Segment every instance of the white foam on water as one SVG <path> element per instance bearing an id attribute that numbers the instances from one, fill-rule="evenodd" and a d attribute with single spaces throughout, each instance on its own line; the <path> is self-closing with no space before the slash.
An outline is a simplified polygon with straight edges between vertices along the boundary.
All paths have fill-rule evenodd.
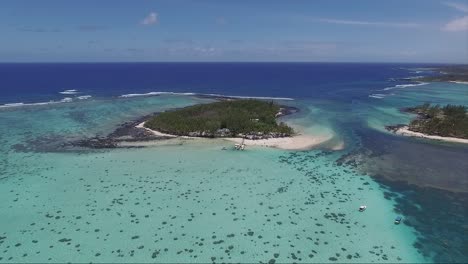
<path id="1" fill-rule="evenodd" d="M 207 96 L 224 98 L 245 99 L 271 100 L 294 100 L 293 98 L 279 97 L 269 97 L 247 96 L 239 96 L 216 94 L 208 94 L 188 92 L 183 93 L 173 92 L 151 92 L 139 94 L 136 93 L 132 94 L 125 94 L 118 97 L 125 98 L 142 97 L 147 96 L 170 95 L 193 96 L 199 95 L 202 96 Z M 0 108 L 22 107 L 25 106 L 37 106 L 53 104 L 62 103 L 66 103 L 74 101 L 74 99 L 83 100 L 89 99 L 93 96 L 89 95 L 82 95 L 84 96 L 70 97 L 66 97 L 58 101 L 54 101 L 52 100 L 47 102 L 27 103 L 20 102 L 18 103 L 9 103 L 1 105 L 0 104 Z M 67 94 L 71 95 L 79 92 L 76 90 L 65 90 L 60 94 Z"/>
<path id="2" fill-rule="evenodd" d="M 17 103 L 9 103 L 1 105 L 0 104 L 0 108 L 6 108 L 17 107 L 30 106 L 34 106 L 45 105 L 59 103 L 56 101 L 48 101 L 50 102 L 46 102 L 30 103 L 21 103 L 23 102 Z"/>
<path id="3" fill-rule="evenodd" d="M 75 97 L 80 100 L 84 100 L 88 99 L 92 97 L 91 95 L 83 95 L 85 96 L 81 96 Z"/>
<path id="4" fill-rule="evenodd" d="M 19 103 L 10 103 L 2 105 L 0 105 L 0 107 L 13 107 L 24 106 L 25 104 L 21 102 Z"/>
<path id="5" fill-rule="evenodd" d="M 388 95 L 382 94 L 372 94 L 370 95 L 369 96 L 369 97 L 378 99 L 382 99 L 386 96 Z"/>
<path id="6" fill-rule="evenodd" d="M 16 107 L 35 106 L 40 106 L 53 104 L 64 103 L 68 103 L 73 101 L 73 98 L 67 97 L 66 97 L 58 101 L 39 102 L 35 103 L 22 103 L 24 102 L 16 103 L 9 103 L 1 105 L 0 104 L 0 108 L 12 108 Z"/>
<path id="7" fill-rule="evenodd" d="M 403 84 L 397 85 L 390 87 L 385 88 L 382 90 L 387 90 L 400 89 L 410 87 L 421 86 L 429 84 L 430 83 L 426 83 L 422 82 L 423 83 L 409 84 Z"/>
<path id="8" fill-rule="evenodd" d="M 118 97 L 127 98 L 135 97 L 150 96 L 154 96 L 167 94 L 174 95 L 197 95 L 194 93 L 185 93 L 167 92 L 151 92 L 147 93 L 144 93 L 140 94 L 134 93 L 136 94 L 125 94 Z"/>
<path id="9" fill-rule="evenodd" d="M 79 91 L 75 89 L 71 89 L 69 90 L 65 90 L 61 92 L 58 93 L 62 94 L 69 95 L 77 94 L 78 92 Z"/>
<path id="10" fill-rule="evenodd" d="M 150 93 L 136 94 L 125 94 L 118 97 L 124 98 L 139 97 L 144 96 L 148 96 L 169 95 L 175 95 L 192 96 L 196 95 L 205 96 L 219 97 L 226 98 L 249 99 L 270 100 L 294 100 L 293 98 L 279 97 L 268 97 L 246 96 L 235 96 L 231 95 L 213 94 L 195 93 L 189 92 L 185 93 L 169 92 L 148 92 Z"/>
<path id="11" fill-rule="evenodd" d="M 198 94 L 200 95 L 204 95 L 218 97 L 230 98 L 245 99 L 250 99 L 269 100 L 294 100 L 293 98 L 281 97 L 265 97 L 247 96 L 233 96 L 229 95 L 213 94 Z"/>

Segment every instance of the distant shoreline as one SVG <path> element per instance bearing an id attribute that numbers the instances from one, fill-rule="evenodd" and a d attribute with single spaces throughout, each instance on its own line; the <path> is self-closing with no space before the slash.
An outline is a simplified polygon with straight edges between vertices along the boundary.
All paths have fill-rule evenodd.
<path id="1" fill-rule="evenodd" d="M 468 84 L 468 65 L 463 64 L 461 65 L 452 65 L 446 66 L 436 67 L 432 70 L 437 71 L 437 74 L 433 76 L 427 76 L 414 79 L 418 81 L 429 82 L 448 82 L 464 84 Z"/>

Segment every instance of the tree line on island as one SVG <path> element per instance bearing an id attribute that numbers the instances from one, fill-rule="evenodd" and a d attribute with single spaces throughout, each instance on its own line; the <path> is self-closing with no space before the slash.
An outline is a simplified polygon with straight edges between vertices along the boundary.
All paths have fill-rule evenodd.
<path id="1" fill-rule="evenodd" d="M 419 117 L 411 121 L 409 125 L 409 130 L 426 134 L 447 137 L 463 138 L 468 139 L 468 107 L 461 105 L 453 105 L 449 104 L 444 106 L 436 105 L 431 106 L 428 102 L 424 104 L 416 107 L 407 108 L 406 111 L 417 114 Z"/>
<path id="2" fill-rule="evenodd" d="M 227 100 L 206 104 L 201 104 L 161 113 L 153 117 L 145 123 L 145 127 L 165 133 L 182 136 L 211 137 L 243 137 L 251 139 L 256 139 L 291 136 L 294 132 L 292 128 L 282 122 L 277 122 L 276 118 L 290 113 L 290 108 L 281 106 L 271 101 L 264 101 L 258 100 L 247 99 L 243 100 Z"/>

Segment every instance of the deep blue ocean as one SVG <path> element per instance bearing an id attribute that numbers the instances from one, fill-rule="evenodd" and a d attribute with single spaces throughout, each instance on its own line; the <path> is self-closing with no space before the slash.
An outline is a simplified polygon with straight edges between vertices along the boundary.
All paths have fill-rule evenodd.
<path id="1" fill-rule="evenodd" d="M 319 98 L 348 101 L 361 98 L 366 98 L 370 91 L 409 82 L 397 79 L 413 76 L 419 76 L 432 73 L 427 71 L 421 72 L 407 70 L 435 65 L 409 64 L 326 63 L 122 63 L 52 64 L 0 64 L 0 104 L 43 102 L 62 99 L 61 91 L 70 90 L 77 90 L 82 94 L 100 97 L 117 96 L 134 93 L 163 92 L 189 92 L 211 94 L 211 93 L 242 96 L 260 96 L 306 98 Z"/>

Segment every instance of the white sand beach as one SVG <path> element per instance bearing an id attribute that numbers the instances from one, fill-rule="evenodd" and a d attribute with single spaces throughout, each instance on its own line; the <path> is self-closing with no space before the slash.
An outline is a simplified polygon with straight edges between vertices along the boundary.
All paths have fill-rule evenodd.
<path id="1" fill-rule="evenodd" d="M 299 134 L 291 137 L 276 138 L 253 140 L 245 139 L 243 143 L 247 146 L 256 146 L 269 147 L 287 150 L 305 150 L 310 149 L 316 146 L 326 142 L 333 138 L 333 134 L 321 135 L 320 136 L 314 135 Z M 144 127 L 145 122 L 142 122 L 135 127 L 139 128 L 143 128 L 157 136 L 166 137 L 178 138 L 183 139 L 201 139 L 210 140 L 205 138 L 182 136 L 178 136 L 164 133 L 157 131 Z M 226 140 L 237 143 L 241 143 L 243 139 L 241 138 L 220 138 L 218 139 Z M 132 145 L 149 145 L 148 143 L 144 143 L 140 144 L 130 143 Z M 340 147 L 336 149 L 341 149 Z"/>
<path id="2" fill-rule="evenodd" d="M 166 137 L 174 137 L 174 138 L 178 136 L 164 133 L 154 130 L 147 128 L 143 125 L 145 125 L 145 122 L 143 122 L 139 124 L 135 127 L 138 128 L 142 128 L 152 133 L 157 136 Z"/>
<path id="3" fill-rule="evenodd" d="M 404 126 L 395 131 L 395 133 L 400 135 L 407 136 L 423 138 L 424 138 L 443 141 L 450 142 L 459 143 L 463 143 L 468 144 L 468 139 L 464 139 L 451 137 L 444 137 L 440 136 L 428 135 L 418 132 L 410 131 L 408 126 Z"/>
<path id="4" fill-rule="evenodd" d="M 251 140 L 245 139 L 243 143 L 247 146 L 257 146 L 270 147 L 282 149 L 287 150 L 306 150 L 323 143 L 331 139 L 333 135 L 322 136 L 300 135 L 296 135 L 298 136 L 279 138 L 262 139 L 256 140 Z M 225 139 L 237 143 L 241 143 L 243 138 L 227 138 Z"/>

